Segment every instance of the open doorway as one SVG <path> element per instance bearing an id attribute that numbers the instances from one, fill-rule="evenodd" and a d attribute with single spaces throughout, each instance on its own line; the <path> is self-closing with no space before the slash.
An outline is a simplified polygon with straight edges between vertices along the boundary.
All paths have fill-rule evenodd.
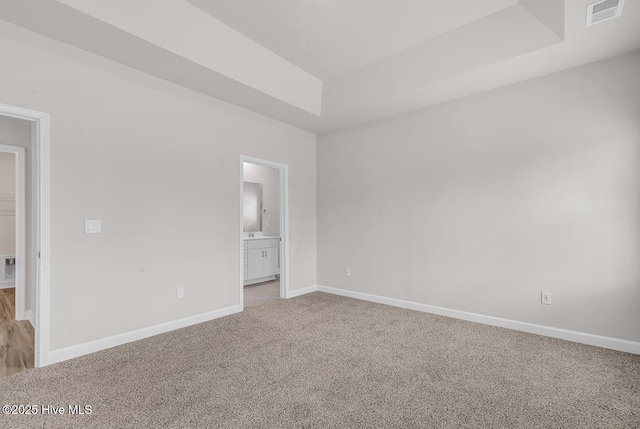
<path id="1" fill-rule="evenodd" d="M 35 363 L 34 351 L 35 343 L 34 315 L 32 311 L 30 298 L 35 294 L 31 274 L 26 267 L 33 268 L 33 259 L 28 257 L 27 226 L 33 206 L 27 202 L 27 197 L 32 195 L 27 190 L 26 164 L 25 155 L 31 144 L 31 124 L 27 121 L 12 118 L 0 117 L 0 376 L 11 375 L 34 367 Z"/>
<path id="2" fill-rule="evenodd" d="M 240 188 L 240 248 L 241 252 L 240 263 L 240 304 L 245 308 L 287 297 L 288 285 L 288 257 L 287 187 L 288 167 L 283 164 L 242 156 L 240 166 L 241 173 Z"/>
<path id="3" fill-rule="evenodd" d="M 49 114 L 21 107 L 0 104 L 0 144 L 5 151 L 15 154 L 18 190 L 15 199 L 16 221 L 25 220 L 21 227 L 18 222 L 16 233 L 18 237 L 24 236 L 24 240 L 16 239 L 15 277 L 16 283 L 15 315 L 33 327 L 34 337 L 32 344 L 33 366 L 40 367 L 49 365 L 49 211 L 49 161 L 50 119 Z M 16 138 L 18 128 L 23 130 L 29 137 L 24 139 Z M 24 295 L 18 298 L 19 284 L 24 281 Z M 25 197 L 19 188 L 24 184 Z M 24 299 L 24 305 L 19 303 Z M 19 176 L 24 173 L 24 178 Z"/>

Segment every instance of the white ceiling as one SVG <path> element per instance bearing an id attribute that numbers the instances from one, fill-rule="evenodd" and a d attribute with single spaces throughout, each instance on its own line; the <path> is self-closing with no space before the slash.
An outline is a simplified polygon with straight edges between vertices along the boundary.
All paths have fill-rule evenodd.
<path id="1" fill-rule="evenodd" d="M 189 2 L 263 46 L 321 79 L 340 74 L 365 65 L 455 29 L 517 3 L 517 0 L 314 0 L 230 0 L 226 1 L 188 0 Z"/>
<path id="2" fill-rule="evenodd" d="M 627 0 L 622 17 L 587 28 L 585 24 L 586 5 L 595 0 L 134 0 L 0 0 L 0 19 L 94 53 L 202 93 L 316 133 L 334 131 L 563 70 L 640 49 L 640 0 Z"/>

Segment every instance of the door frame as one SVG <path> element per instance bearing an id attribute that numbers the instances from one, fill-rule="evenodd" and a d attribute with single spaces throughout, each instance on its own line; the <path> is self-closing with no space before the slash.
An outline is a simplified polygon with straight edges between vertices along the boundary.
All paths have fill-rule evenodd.
<path id="1" fill-rule="evenodd" d="M 16 257 L 15 266 L 15 320 L 22 320 L 29 319 L 26 315 L 25 289 L 26 243 L 26 231 L 25 227 L 26 223 L 25 198 L 26 181 L 25 170 L 26 166 L 25 161 L 25 148 L 23 147 L 0 143 L 0 152 L 10 153 L 14 154 L 15 174 L 15 253 Z"/>
<path id="2" fill-rule="evenodd" d="M 288 180 L 289 174 L 288 165 L 272 161 L 244 155 L 240 155 L 239 166 L 239 185 L 238 240 L 238 253 L 239 257 L 238 262 L 238 302 L 242 311 L 244 308 L 244 291 L 243 262 L 244 254 L 243 249 L 244 235 L 243 226 L 244 200 L 243 196 L 244 170 L 244 162 L 266 167 L 274 168 L 279 170 L 280 228 L 280 298 L 289 298 L 289 199 Z"/>
<path id="3" fill-rule="evenodd" d="M 33 168 L 35 172 L 36 192 L 36 247 L 33 251 L 32 256 L 36 262 L 35 291 L 35 319 L 34 366 L 41 367 L 49 364 L 50 330 L 50 192 L 50 114 L 30 109 L 8 105 L 0 103 L 0 115 L 30 121 L 32 125 L 32 149 L 35 154 Z"/>

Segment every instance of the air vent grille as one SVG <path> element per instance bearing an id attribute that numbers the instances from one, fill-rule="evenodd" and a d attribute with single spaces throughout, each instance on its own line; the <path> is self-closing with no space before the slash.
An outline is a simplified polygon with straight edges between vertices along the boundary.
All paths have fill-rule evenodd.
<path id="1" fill-rule="evenodd" d="M 607 20 L 618 17 L 621 15 L 624 4 L 624 0 L 606 0 L 588 5 L 587 12 L 586 25 L 589 26 L 600 23 Z"/>
<path id="2" fill-rule="evenodd" d="M 596 4 L 593 9 L 593 14 L 598 14 L 602 12 L 617 8 L 619 5 L 619 0 L 606 0 L 599 4 Z"/>

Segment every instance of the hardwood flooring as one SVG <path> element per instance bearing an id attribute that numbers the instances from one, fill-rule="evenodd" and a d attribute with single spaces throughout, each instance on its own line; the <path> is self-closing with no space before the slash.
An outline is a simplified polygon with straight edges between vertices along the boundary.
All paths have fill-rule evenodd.
<path id="1" fill-rule="evenodd" d="M 280 299 L 280 282 L 278 278 L 277 280 L 246 286 L 244 288 L 244 306 L 249 307 Z"/>
<path id="2" fill-rule="evenodd" d="M 7 289 L 0 289 L 0 377 L 17 373 L 34 367 L 34 330 L 29 321 L 15 321 L 15 288 L 9 288 Z"/>

